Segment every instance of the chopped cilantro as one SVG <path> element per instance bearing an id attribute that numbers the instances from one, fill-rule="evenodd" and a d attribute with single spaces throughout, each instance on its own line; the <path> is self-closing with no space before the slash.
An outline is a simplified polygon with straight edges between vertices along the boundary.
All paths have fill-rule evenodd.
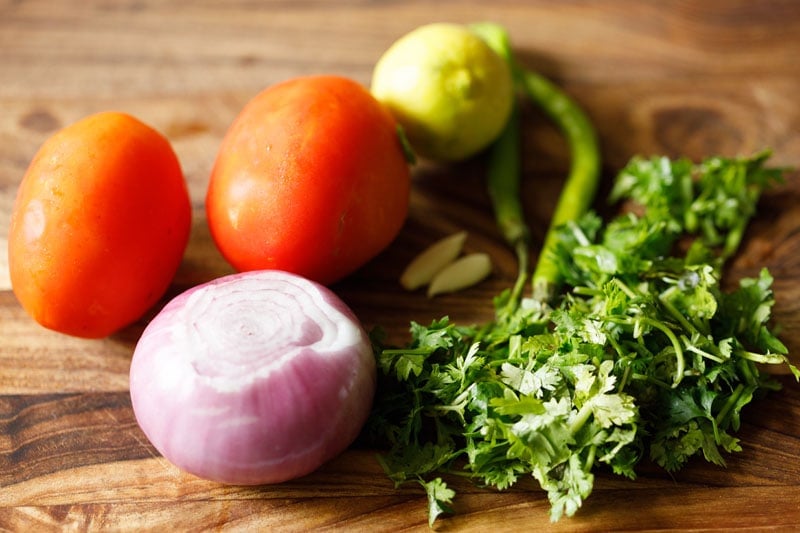
<path id="1" fill-rule="evenodd" d="M 773 279 L 765 268 L 756 279 L 742 279 L 736 291 L 724 293 L 720 285 L 724 261 L 736 252 L 762 190 L 781 179 L 782 171 L 765 167 L 768 152 L 741 159 L 713 158 L 698 164 L 661 158 L 635 159 L 619 173 L 612 190 L 613 201 L 637 204 L 636 208 L 603 222 L 594 211 L 556 228 L 556 245 L 549 251 L 566 290 L 548 303 L 504 293 L 495 299 L 496 319 L 488 324 L 458 326 L 445 317 L 426 326 L 412 323 L 410 343 L 404 347 L 375 346 L 384 387 L 380 389 L 368 428 L 388 446 L 380 461 L 389 476 L 398 483 L 417 480 L 428 493 L 430 523 L 449 510 L 455 494 L 441 477 L 447 474 L 467 475 L 479 484 L 503 490 L 530 474 L 548 494 L 552 521 L 574 514 L 592 491 L 595 470 L 602 464 L 617 474 L 635 479 L 636 466 L 644 457 L 673 472 L 696 455 L 723 466 L 726 454 L 742 449 L 736 434 L 742 409 L 763 389 L 774 389 L 777 384 L 757 364 L 786 364 L 800 381 L 800 372 L 786 358 L 787 350 L 770 328 Z"/>

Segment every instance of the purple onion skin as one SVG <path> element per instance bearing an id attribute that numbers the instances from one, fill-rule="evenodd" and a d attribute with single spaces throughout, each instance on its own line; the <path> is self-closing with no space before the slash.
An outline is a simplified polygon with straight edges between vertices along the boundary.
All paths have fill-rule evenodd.
<path id="1" fill-rule="evenodd" d="M 306 475 L 345 450 L 356 439 L 370 411 L 376 385 L 376 367 L 370 341 L 354 314 L 333 292 L 321 285 L 290 273 L 266 270 L 233 274 L 190 289 L 170 301 L 145 329 L 135 349 L 130 370 L 130 393 L 137 422 L 154 447 L 178 468 L 205 479 L 228 484 L 249 485 L 278 483 Z"/>

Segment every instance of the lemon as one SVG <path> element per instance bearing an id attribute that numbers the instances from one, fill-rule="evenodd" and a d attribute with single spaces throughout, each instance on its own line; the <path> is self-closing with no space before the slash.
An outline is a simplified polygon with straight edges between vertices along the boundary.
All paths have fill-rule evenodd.
<path id="1" fill-rule="evenodd" d="M 465 159 L 483 150 L 498 136 L 509 117 L 513 101 L 513 85 L 511 71 L 506 61 L 493 51 L 484 41 L 465 26 L 449 23 L 434 23 L 419 27 L 396 40 L 380 58 L 374 68 L 371 87 L 372 94 L 387 106 L 404 129 L 409 142 L 419 156 L 437 161 L 456 161 Z"/>

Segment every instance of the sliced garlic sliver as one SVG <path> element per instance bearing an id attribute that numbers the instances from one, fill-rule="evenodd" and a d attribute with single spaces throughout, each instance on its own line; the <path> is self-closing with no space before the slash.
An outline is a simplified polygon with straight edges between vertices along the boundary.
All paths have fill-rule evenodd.
<path id="1" fill-rule="evenodd" d="M 491 273 L 492 267 L 489 255 L 484 253 L 475 253 L 465 256 L 451 263 L 434 276 L 430 284 L 428 290 L 428 296 L 431 297 L 439 294 L 453 292 L 461 290 L 476 284 L 484 279 Z"/>
<path id="2" fill-rule="evenodd" d="M 454 260 L 460 253 L 467 236 L 466 231 L 461 231 L 440 240 L 431 245 L 413 259 L 406 268 L 400 278 L 401 285 L 408 290 L 414 290 L 427 284 L 433 279 L 435 275 Z"/>

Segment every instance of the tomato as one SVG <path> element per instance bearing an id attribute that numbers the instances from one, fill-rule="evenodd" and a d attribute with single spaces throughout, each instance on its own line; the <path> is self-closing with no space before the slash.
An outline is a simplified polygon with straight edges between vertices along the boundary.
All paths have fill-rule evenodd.
<path id="1" fill-rule="evenodd" d="M 393 116 L 362 86 L 353 80 L 336 76 L 310 76 L 291 79 L 269 87 L 254 97 L 234 120 L 221 144 L 211 175 L 206 200 L 207 217 L 212 236 L 224 257 L 237 270 L 277 269 L 292 272 L 324 284 L 330 284 L 353 272 L 382 251 L 396 237 L 408 213 L 410 170 Z"/>
<path id="2" fill-rule="evenodd" d="M 178 160 L 168 140 L 149 126 L 126 114 L 115 112 L 105 112 L 89 116 L 57 132 L 43 144 L 34 157 L 21 182 L 12 212 L 8 246 L 9 269 L 14 293 L 27 312 L 43 326 L 67 334 L 90 338 L 105 337 L 140 318 L 165 292 L 179 265 L 188 240 L 191 221 L 191 206 L 186 183 Z"/>

